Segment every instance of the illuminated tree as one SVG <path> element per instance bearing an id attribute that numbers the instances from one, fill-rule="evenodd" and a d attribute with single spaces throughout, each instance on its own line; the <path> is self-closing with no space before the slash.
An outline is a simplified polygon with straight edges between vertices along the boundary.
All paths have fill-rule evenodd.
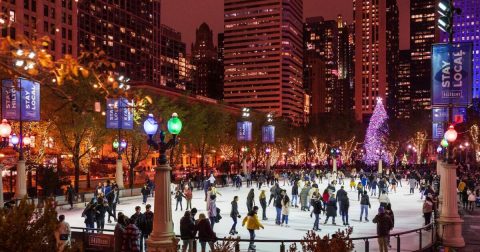
<path id="1" fill-rule="evenodd" d="M 365 138 L 364 145 L 366 153 L 365 158 L 365 163 L 369 165 L 373 165 L 382 157 L 385 163 L 389 163 L 389 159 L 387 154 L 380 156 L 379 154 L 382 150 L 387 152 L 386 144 L 388 135 L 388 128 L 387 121 L 388 117 L 382 102 L 382 98 L 377 98 L 377 103 L 375 107 L 368 126 Z"/>

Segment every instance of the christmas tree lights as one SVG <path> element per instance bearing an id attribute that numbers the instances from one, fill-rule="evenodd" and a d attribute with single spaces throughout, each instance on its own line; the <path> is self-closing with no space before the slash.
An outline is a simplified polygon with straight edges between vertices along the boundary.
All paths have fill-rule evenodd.
<path id="1" fill-rule="evenodd" d="M 379 159 L 382 159 L 385 163 L 389 164 L 389 156 L 387 152 L 386 144 L 388 133 L 388 128 L 387 121 L 388 117 L 382 102 L 382 99 L 379 97 L 376 104 L 368 126 L 365 138 L 364 145 L 365 150 L 366 154 L 364 158 L 365 163 L 369 165 L 373 165 L 377 163 Z"/>

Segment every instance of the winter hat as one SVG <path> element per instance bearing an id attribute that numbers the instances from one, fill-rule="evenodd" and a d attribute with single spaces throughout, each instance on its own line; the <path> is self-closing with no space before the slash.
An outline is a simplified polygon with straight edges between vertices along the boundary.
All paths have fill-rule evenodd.
<path id="1" fill-rule="evenodd" d="M 379 207 L 378 212 L 380 214 L 385 213 L 385 211 L 384 207 Z"/>

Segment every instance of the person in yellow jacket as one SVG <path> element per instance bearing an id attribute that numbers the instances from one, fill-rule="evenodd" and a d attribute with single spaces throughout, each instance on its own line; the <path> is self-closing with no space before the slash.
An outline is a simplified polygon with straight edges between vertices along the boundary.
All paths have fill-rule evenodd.
<path id="1" fill-rule="evenodd" d="M 258 210 L 258 206 L 254 206 L 251 212 L 249 212 L 247 216 L 243 219 L 242 226 L 246 226 L 247 230 L 249 231 L 250 237 L 250 241 L 249 250 L 255 250 L 254 240 L 255 238 L 255 230 L 259 230 L 260 228 L 264 229 L 264 227 L 259 221 L 257 215 Z"/>

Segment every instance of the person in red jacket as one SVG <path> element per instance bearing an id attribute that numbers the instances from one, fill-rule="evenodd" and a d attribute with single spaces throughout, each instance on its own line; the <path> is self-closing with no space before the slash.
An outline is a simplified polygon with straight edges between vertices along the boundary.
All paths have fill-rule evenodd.
<path id="1" fill-rule="evenodd" d="M 328 189 L 325 189 L 322 195 L 323 207 L 326 208 L 326 205 L 329 199 L 330 195 L 328 191 Z"/>

